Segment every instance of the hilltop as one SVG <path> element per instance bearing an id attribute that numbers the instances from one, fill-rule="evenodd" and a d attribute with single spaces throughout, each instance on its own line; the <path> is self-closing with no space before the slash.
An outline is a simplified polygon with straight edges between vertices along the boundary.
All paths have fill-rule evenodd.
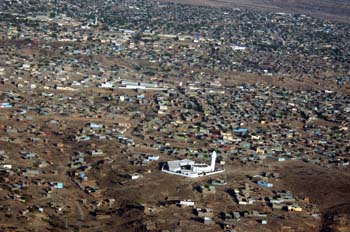
<path id="1" fill-rule="evenodd" d="M 334 1 L 326 0 L 159 0 L 162 2 L 174 2 L 178 3 L 198 5 L 214 7 L 229 7 L 246 9 L 263 11 L 282 12 L 294 13 L 311 15 L 317 17 L 326 19 L 330 19 L 338 21 L 346 22 L 350 22 L 350 1 L 346 0 L 332 0 Z"/>

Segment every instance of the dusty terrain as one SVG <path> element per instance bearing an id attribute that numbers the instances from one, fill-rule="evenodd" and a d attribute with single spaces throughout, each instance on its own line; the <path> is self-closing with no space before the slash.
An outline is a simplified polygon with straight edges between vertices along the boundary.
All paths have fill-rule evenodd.
<path id="1" fill-rule="evenodd" d="M 154 3 L 144 6 L 142 1 L 114 5 L 119 8 L 108 16 L 119 15 L 136 25 L 118 24 L 108 32 L 92 18 L 95 8 L 84 22 L 89 30 L 74 26 L 66 28 L 48 22 L 33 28 L 18 23 L 16 28 L 4 17 L 4 37 L 0 41 L 0 103 L 12 103 L 11 107 L 0 108 L 0 231 L 194 231 L 223 231 L 227 225 L 236 231 L 311 231 L 350 231 L 350 178 L 349 155 L 350 89 L 348 49 L 348 28 L 344 24 L 319 20 L 309 17 L 251 11 L 248 18 L 245 11 L 231 10 L 232 16 L 225 16 L 228 10 L 213 7 L 236 7 L 264 11 L 301 13 L 342 21 L 349 21 L 350 9 L 348 1 L 212 0 L 160 0 L 209 6 L 213 8 L 172 5 L 167 7 Z M 190 159 L 198 163 L 210 164 L 210 154 L 215 150 L 220 154 L 214 166 L 225 173 L 192 179 L 161 172 L 164 163 L 171 160 Z M 147 21 L 155 31 L 155 38 L 143 37 L 122 32 L 117 28 L 144 29 Z M 185 42 L 179 39 L 160 39 L 166 33 L 177 33 L 180 29 L 170 24 L 176 17 L 179 25 L 189 24 L 182 32 L 191 35 Z M 134 81 L 137 87 L 144 83 L 163 87 L 167 90 L 123 89 L 124 81 Z M 248 47 L 243 51 L 232 51 L 230 46 L 222 45 L 222 40 L 212 28 L 217 26 L 227 44 L 242 42 Z M 208 40 L 193 42 L 192 33 L 208 25 Z M 212 223 L 205 224 L 205 216 L 200 216 L 196 208 L 212 209 Z M 110 44 L 116 38 L 120 39 L 123 50 L 113 51 Z M 301 49 L 304 58 L 297 62 L 299 55 L 291 53 L 302 44 L 306 50 Z M 159 14 L 167 9 L 171 17 L 161 20 Z M 58 33 L 65 37 L 66 31 L 70 34 L 59 41 L 52 35 Z M 194 207 L 184 206 L 181 202 L 193 201 Z M 313 35 L 315 24 L 323 33 Z M 34 38 L 42 35 L 47 39 L 37 42 Z M 225 17 L 233 17 L 224 23 L 226 27 L 220 28 Z M 115 87 L 100 87 L 107 83 L 113 83 Z M 263 31 L 258 29 L 269 29 L 269 25 L 277 31 Z M 306 41 L 291 42 L 300 36 Z M 160 30 L 169 21 L 168 30 Z M 259 41 L 272 42 L 267 47 Z M 237 132 L 238 128 L 245 129 L 248 133 Z M 270 68 L 279 63 L 284 67 Z M 151 8 L 154 15 L 148 18 Z M 223 18 L 214 20 L 220 13 Z M 325 39 L 319 40 L 318 35 L 323 35 Z M 86 32 L 86 38 L 79 38 Z M 277 54 L 285 54 L 266 59 Z M 231 27 L 231 34 L 226 34 Z"/>
<path id="2" fill-rule="evenodd" d="M 262 11 L 283 12 L 305 14 L 314 16 L 322 18 L 326 18 L 340 21 L 347 22 L 350 20 L 350 2 L 347 0 L 336 0 L 332 1 L 320 0 L 162 0 L 159 2 L 173 2 L 187 4 L 199 5 L 215 7 L 229 7 L 246 9 L 250 9 Z"/>
<path id="3" fill-rule="evenodd" d="M 280 184 L 287 188 L 300 195 L 309 196 L 311 200 L 311 203 L 318 205 L 322 214 L 322 231 L 348 231 L 349 227 L 350 203 L 350 198 L 348 197 L 350 190 L 350 182 L 349 169 L 329 169 L 301 162 L 296 162 L 293 161 L 276 166 L 282 175 Z"/>

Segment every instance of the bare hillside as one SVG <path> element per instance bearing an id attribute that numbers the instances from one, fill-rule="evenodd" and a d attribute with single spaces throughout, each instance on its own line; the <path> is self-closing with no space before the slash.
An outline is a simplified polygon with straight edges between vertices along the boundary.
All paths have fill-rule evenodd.
<path id="1" fill-rule="evenodd" d="M 346 0 L 331 0 L 333 1 L 325 0 L 160 0 L 166 2 L 175 2 L 187 4 L 201 5 L 205 6 L 220 7 L 234 7 L 246 9 L 253 9 L 267 11 L 280 11 L 294 13 L 299 13 L 312 15 L 318 17 L 331 19 L 346 22 L 350 22 L 350 1 Z"/>

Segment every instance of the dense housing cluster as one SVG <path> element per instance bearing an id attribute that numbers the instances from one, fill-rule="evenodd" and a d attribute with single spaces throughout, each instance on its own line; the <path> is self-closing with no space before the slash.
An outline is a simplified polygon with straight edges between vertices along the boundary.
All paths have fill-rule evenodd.
<path id="1" fill-rule="evenodd" d="M 226 8 L 214 8 L 148 1 L 45 1 L 6 0 L 0 6 L 0 231 L 47 231 L 57 229 L 71 231 L 270 231 L 309 231 L 321 228 L 328 209 L 349 204 L 347 196 L 349 188 L 350 118 L 350 24 L 323 20 L 300 14 L 272 13 Z"/>

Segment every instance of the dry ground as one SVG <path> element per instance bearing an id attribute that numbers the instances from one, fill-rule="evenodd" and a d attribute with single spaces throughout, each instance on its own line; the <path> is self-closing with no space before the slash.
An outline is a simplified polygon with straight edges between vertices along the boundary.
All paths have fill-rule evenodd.
<path id="1" fill-rule="evenodd" d="M 217 7 L 228 7 L 246 9 L 256 10 L 263 11 L 297 13 L 311 15 L 316 17 L 323 18 L 345 22 L 350 22 L 350 1 L 346 0 L 336 0 L 332 1 L 328 0 L 159 0 L 162 2 L 171 2 L 204 6 Z"/>

